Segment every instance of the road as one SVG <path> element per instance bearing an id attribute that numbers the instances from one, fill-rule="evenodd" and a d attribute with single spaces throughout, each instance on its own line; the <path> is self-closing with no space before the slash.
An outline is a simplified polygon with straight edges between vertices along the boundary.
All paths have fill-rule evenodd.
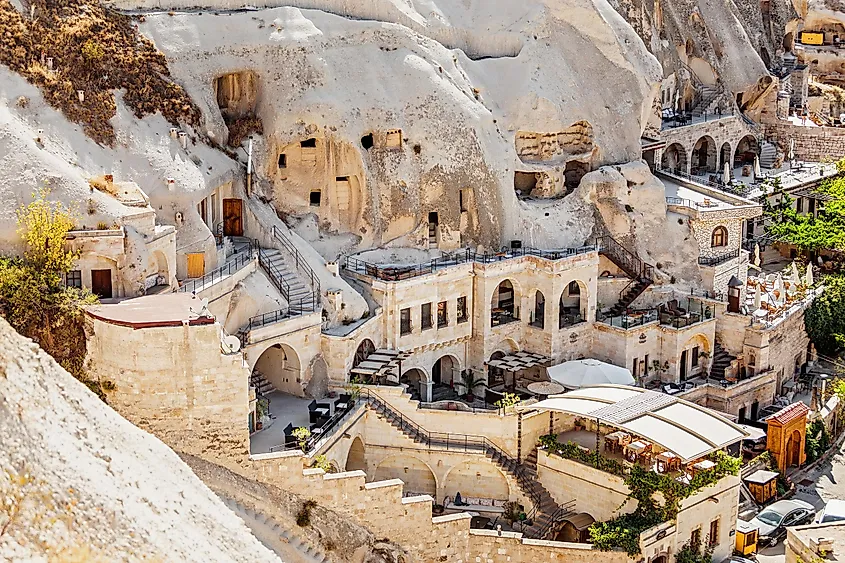
<path id="1" fill-rule="evenodd" d="M 834 499 L 845 499 L 845 453 L 840 445 L 839 451 L 833 456 L 816 467 L 796 483 L 796 493 L 793 498 L 803 500 L 813 505 L 817 510 L 822 508 L 827 500 Z M 757 562 L 762 563 L 784 563 L 784 550 L 783 541 L 776 546 L 760 550 L 757 555 Z"/>

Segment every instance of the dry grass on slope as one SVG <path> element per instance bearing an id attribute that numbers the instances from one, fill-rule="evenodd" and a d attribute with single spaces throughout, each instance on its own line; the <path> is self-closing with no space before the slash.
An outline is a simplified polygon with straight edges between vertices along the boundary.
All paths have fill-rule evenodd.
<path id="1" fill-rule="evenodd" d="M 30 6 L 30 17 L 23 16 L 8 0 L 0 0 L 0 62 L 41 88 L 47 101 L 66 115 L 69 120 L 82 124 L 88 136 L 102 144 L 111 145 L 114 140 L 114 131 L 109 121 L 116 113 L 113 89 L 125 89 L 124 100 L 138 118 L 159 112 L 170 122 L 194 124 L 199 121 L 199 110 L 182 88 L 171 80 L 164 55 L 156 50 L 151 42 L 139 34 L 128 17 L 93 3 L 87 3 L 82 0 L 34 0 Z M 80 101 L 78 91 L 83 91 L 84 101 Z M 48 58 L 52 58 L 52 71 L 48 67 Z"/>

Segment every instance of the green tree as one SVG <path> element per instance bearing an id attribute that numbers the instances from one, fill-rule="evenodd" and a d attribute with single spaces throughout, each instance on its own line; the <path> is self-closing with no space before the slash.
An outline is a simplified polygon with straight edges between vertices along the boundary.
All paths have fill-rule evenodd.
<path id="1" fill-rule="evenodd" d="M 807 332 L 810 338 L 821 353 L 833 356 L 845 343 L 845 277 L 841 275 L 831 275 L 825 277 L 823 281 L 825 288 L 824 292 L 816 297 L 810 307 L 806 310 L 804 318 Z"/>
<path id="2" fill-rule="evenodd" d="M 60 203 L 48 201 L 46 189 L 34 193 L 34 201 L 17 211 L 18 231 L 25 245 L 24 257 L 0 258 L 0 314 L 20 333 L 34 340 L 64 368 L 104 398 L 100 385 L 90 380 L 83 366 L 86 353 L 85 320 L 84 308 L 98 301 L 87 289 L 65 287 L 64 276 L 73 266 L 79 255 L 66 247 L 66 236 L 75 223 L 72 213 Z"/>
<path id="3" fill-rule="evenodd" d="M 801 251 L 813 251 L 826 250 L 845 251 L 845 159 L 837 163 L 839 174 L 827 180 L 816 190 L 819 195 L 825 197 L 824 206 L 819 209 L 817 216 L 798 214 L 793 207 L 794 199 L 785 193 L 778 182 L 772 184 L 775 198 L 773 202 L 764 199 L 764 213 L 768 220 L 767 233 L 777 240 L 797 246 Z"/>

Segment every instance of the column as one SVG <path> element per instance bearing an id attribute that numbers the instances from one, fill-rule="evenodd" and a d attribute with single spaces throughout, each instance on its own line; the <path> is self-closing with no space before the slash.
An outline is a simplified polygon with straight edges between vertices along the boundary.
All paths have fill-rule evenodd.
<path id="1" fill-rule="evenodd" d="M 432 402 L 433 385 L 433 381 L 421 381 L 421 394 L 422 402 Z"/>

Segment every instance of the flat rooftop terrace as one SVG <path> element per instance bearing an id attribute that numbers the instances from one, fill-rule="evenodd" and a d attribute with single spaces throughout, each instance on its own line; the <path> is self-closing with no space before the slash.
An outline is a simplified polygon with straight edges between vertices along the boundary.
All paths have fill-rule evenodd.
<path id="1" fill-rule="evenodd" d="M 190 325 L 198 325 L 213 324 L 216 320 L 211 316 L 199 316 L 202 306 L 202 300 L 189 293 L 171 293 L 124 299 L 116 303 L 96 305 L 88 309 L 87 313 L 92 317 L 107 323 L 139 329 L 144 328 Z"/>

